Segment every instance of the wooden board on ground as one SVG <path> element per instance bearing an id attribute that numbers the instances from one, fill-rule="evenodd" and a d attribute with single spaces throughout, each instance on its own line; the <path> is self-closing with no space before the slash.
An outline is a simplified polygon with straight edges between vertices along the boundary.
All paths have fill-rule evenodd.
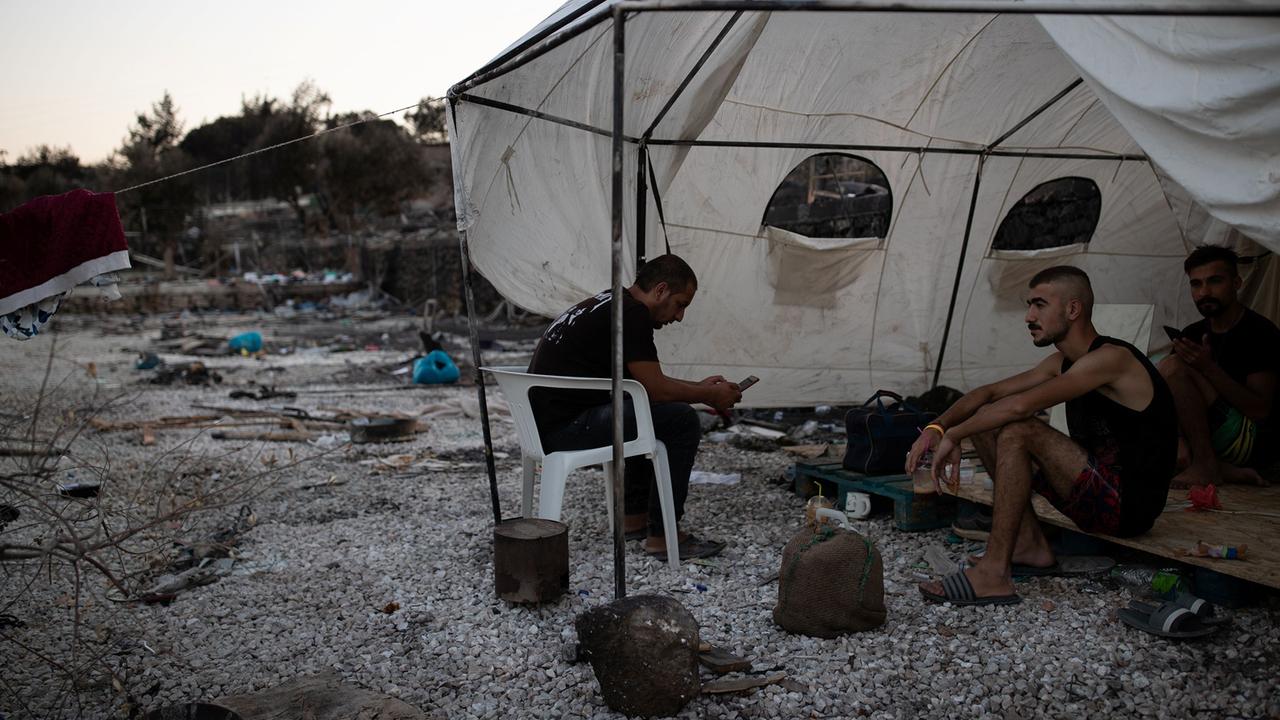
<path id="1" fill-rule="evenodd" d="M 1097 534 L 1092 536 L 1124 546 L 1271 587 L 1280 590 L 1280 485 L 1266 488 L 1232 485 L 1217 489 L 1224 510 L 1237 512 L 1191 512 L 1180 509 L 1167 510 L 1156 522 L 1151 531 L 1135 538 L 1121 538 Z M 1187 556 L 1182 553 L 1202 540 L 1213 545 L 1248 545 L 1247 560 L 1228 560 Z M 979 473 L 971 483 L 960 485 L 957 497 L 986 505 L 992 505 L 992 491 L 984 486 L 985 474 Z M 1033 495 L 1033 505 L 1037 514 L 1044 522 L 1080 532 L 1075 524 L 1056 510 L 1041 496 Z M 1185 499 L 1186 490 L 1170 491 L 1171 499 Z"/>
<path id="2" fill-rule="evenodd" d="M 752 661 L 748 658 L 737 656 L 721 648 L 712 647 L 707 650 L 700 651 L 699 656 L 700 663 L 714 673 L 721 674 L 749 671 L 752 666 Z"/>

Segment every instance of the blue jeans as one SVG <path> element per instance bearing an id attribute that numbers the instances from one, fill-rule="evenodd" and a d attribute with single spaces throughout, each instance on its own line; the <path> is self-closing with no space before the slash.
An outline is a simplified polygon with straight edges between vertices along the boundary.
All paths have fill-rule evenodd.
<path id="1" fill-rule="evenodd" d="M 686 403 L 656 403 L 650 405 L 656 439 L 664 443 L 667 451 L 676 519 L 682 518 L 688 493 L 689 480 L 701 435 L 701 427 L 695 410 Z M 587 449 L 612 444 L 612 403 L 591 408 L 561 427 L 550 429 L 541 435 L 544 449 L 549 452 Z M 626 458 L 624 476 L 624 506 L 626 515 L 648 512 L 650 536 L 661 536 L 664 530 L 660 505 L 652 463 L 643 457 Z M 637 436 L 633 406 L 629 396 L 624 399 L 624 438 L 629 441 Z"/>

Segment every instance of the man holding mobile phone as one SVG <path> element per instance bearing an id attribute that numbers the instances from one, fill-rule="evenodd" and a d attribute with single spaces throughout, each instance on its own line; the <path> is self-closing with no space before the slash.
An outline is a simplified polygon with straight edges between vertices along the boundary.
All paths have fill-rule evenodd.
<path id="1" fill-rule="evenodd" d="M 1173 487 L 1190 487 L 1227 482 L 1267 485 L 1257 470 L 1275 460 L 1275 424 L 1272 420 L 1280 365 L 1280 328 L 1239 301 L 1237 295 L 1242 284 L 1236 252 L 1221 246 L 1198 246 L 1184 262 L 1193 300 L 1203 319 L 1184 328 L 1178 336 L 1171 335 L 1173 353 L 1158 366 L 1174 394 L 1182 437 L 1179 455 L 1180 473 L 1173 479 Z"/>
<path id="2" fill-rule="evenodd" d="M 653 338 L 654 330 L 682 320 L 697 291 L 697 276 L 682 258 L 669 254 L 651 259 L 638 269 L 635 282 L 623 292 L 623 356 L 625 377 L 641 382 L 650 400 L 655 435 L 667 448 L 676 518 L 682 518 L 689 480 L 701 435 L 701 424 L 690 403 L 702 403 L 725 412 L 742 398 L 738 385 L 716 375 L 695 383 L 664 375 Z M 610 377 L 612 369 L 612 290 L 606 290 L 569 308 L 546 329 L 535 350 L 528 372 L 540 374 L 583 377 Z M 535 388 L 529 396 L 544 448 L 550 451 L 585 449 L 609 444 L 612 439 L 612 406 L 608 392 Z M 644 538 L 644 550 L 651 555 L 665 558 L 667 549 L 652 464 L 643 458 L 627 458 L 625 470 L 624 531 L 628 538 Z M 712 556 L 724 548 L 724 543 L 679 533 L 681 561 Z M 630 396 L 625 398 L 624 437 L 631 439 L 637 434 Z"/>

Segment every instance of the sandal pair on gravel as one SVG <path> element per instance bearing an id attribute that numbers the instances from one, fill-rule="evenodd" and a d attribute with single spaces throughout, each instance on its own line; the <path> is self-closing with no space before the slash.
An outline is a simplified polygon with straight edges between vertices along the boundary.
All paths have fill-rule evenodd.
<path id="1" fill-rule="evenodd" d="M 1128 626 L 1162 637 L 1173 639 L 1188 639 L 1204 637 L 1213 634 L 1224 624 L 1230 620 L 1229 616 L 1219 612 L 1212 604 L 1187 592 L 1179 592 L 1174 599 L 1157 604 L 1133 600 L 1128 607 L 1118 611 L 1118 618 Z"/>

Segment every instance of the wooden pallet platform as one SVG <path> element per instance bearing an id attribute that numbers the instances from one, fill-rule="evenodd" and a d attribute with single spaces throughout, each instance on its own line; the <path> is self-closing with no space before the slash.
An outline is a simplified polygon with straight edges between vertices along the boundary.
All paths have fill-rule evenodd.
<path id="1" fill-rule="evenodd" d="M 895 524 L 900 530 L 911 531 L 928 530 L 949 526 L 954 519 L 955 503 L 949 496 L 919 495 L 913 492 L 911 478 L 904 474 L 880 476 L 868 476 L 845 470 L 840 463 L 820 458 L 813 462 L 798 462 L 794 464 L 796 492 L 805 497 L 814 494 L 811 485 L 816 482 L 824 485 L 824 494 L 836 494 L 836 507 L 844 510 L 847 494 L 852 491 L 888 498 L 893 502 Z"/>
<path id="2" fill-rule="evenodd" d="M 1220 501 L 1225 510 L 1238 512 L 1191 512 L 1181 509 L 1167 509 L 1149 532 L 1134 538 L 1121 538 L 1098 534 L 1093 537 L 1193 566 L 1274 588 L 1280 589 L 1280 510 L 1280 485 L 1267 488 L 1232 485 L 1218 489 Z M 1226 560 L 1187 556 L 1182 553 L 1202 540 L 1209 544 L 1248 545 L 1247 560 Z M 1033 506 L 1038 516 L 1045 522 L 1079 532 L 1079 527 L 1055 509 L 1041 496 L 1033 494 Z M 992 491 L 984 486 L 985 473 L 979 473 L 972 483 L 961 484 L 957 497 L 986 505 L 992 505 Z M 1175 501 L 1185 499 L 1186 491 L 1170 490 L 1170 500 Z"/>

